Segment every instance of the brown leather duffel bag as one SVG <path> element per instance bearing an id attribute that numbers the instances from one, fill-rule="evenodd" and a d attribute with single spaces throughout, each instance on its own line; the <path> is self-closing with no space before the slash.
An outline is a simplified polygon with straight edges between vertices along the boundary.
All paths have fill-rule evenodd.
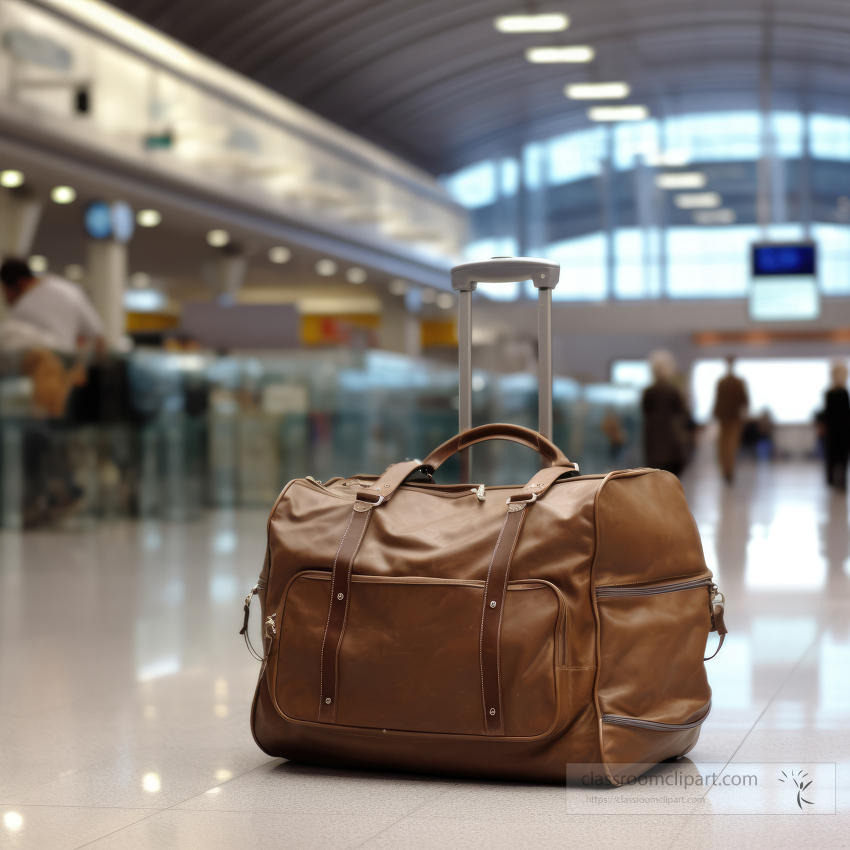
<path id="1" fill-rule="evenodd" d="M 564 781 L 568 764 L 626 765 L 638 770 L 690 751 L 709 712 L 711 694 L 702 660 L 710 629 L 725 633 L 719 597 L 704 559 L 698 532 L 677 477 L 646 468 L 581 477 L 564 453 L 538 433 L 515 425 L 491 425 L 465 431 L 420 460 L 391 465 L 381 477 L 290 481 L 269 517 L 267 555 L 259 582 L 245 602 L 245 625 L 252 594 L 260 595 L 263 621 L 263 663 L 250 718 L 256 743 L 270 755 L 323 764 L 532 780 Z M 457 450 L 490 438 L 512 440 L 538 450 L 547 465 L 526 486 L 473 488 L 468 484 L 443 486 L 409 478 L 433 471 Z"/>

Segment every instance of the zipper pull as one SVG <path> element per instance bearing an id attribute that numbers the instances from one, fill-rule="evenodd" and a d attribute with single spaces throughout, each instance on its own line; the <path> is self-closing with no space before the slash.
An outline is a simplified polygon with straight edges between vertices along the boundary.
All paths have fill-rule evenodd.
<path id="1" fill-rule="evenodd" d="M 471 492 L 475 493 L 479 501 L 484 502 L 486 497 L 485 490 L 485 485 L 481 484 L 478 488 L 472 488 Z"/>
<path id="2" fill-rule="evenodd" d="M 275 622 L 276 612 L 267 617 L 265 622 L 266 632 L 266 637 L 270 638 L 276 634 L 276 629 Z"/>

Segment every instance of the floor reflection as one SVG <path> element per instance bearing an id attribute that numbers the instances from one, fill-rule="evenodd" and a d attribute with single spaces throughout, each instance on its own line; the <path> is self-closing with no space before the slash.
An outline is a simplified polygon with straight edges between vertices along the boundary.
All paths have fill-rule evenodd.
<path id="1" fill-rule="evenodd" d="M 751 715 L 772 703 L 771 727 L 789 730 L 830 728 L 850 718 L 850 531 L 847 498 L 824 487 L 820 467 L 814 463 L 742 463 L 734 486 L 723 484 L 707 451 L 685 477 L 684 485 L 703 540 L 706 559 L 726 597 L 726 621 L 731 631 L 718 658 L 707 665 L 713 692 L 713 722 L 722 726 L 751 723 Z"/>

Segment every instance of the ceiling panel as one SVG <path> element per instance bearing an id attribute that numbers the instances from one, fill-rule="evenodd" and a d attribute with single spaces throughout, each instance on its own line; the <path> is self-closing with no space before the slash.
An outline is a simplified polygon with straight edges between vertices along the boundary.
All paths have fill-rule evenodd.
<path id="1" fill-rule="evenodd" d="M 570 81 L 626 79 L 632 86 L 631 102 L 646 103 L 656 116 L 692 110 L 757 107 L 761 62 L 769 62 L 776 107 L 845 112 L 850 108 L 846 94 L 850 80 L 850 5 L 844 0 L 712 0 L 579 0 L 563 4 L 533 4 L 538 11 L 565 10 L 573 21 L 567 31 L 550 35 L 503 35 L 491 25 L 495 15 L 527 10 L 528 4 L 491 0 L 208 0 L 201 6 L 194 0 L 116 0 L 115 5 L 164 32 L 434 173 L 449 171 L 487 155 L 518 149 L 525 141 L 587 124 L 586 105 L 565 100 L 562 87 Z M 526 47 L 547 44 L 592 44 L 598 52 L 593 64 L 576 66 L 529 65 L 522 56 Z"/>

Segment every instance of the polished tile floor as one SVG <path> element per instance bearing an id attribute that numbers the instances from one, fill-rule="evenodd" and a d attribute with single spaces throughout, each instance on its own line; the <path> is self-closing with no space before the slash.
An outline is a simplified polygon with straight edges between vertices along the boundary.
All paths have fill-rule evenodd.
<path id="1" fill-rule="evenodd" d="M 0 848 L 128 848 L 364 848 L 667 847 L 830 848 L 850 846 L 850 540 L 847 499 L 827 491 L 814 464 L 744 465 L 734 488 L 723 486 L 708 460 L 691 470 L 685 482 L 709 562 L 726 594 L 730 635 L 719 657 L 709 664 L 715 707 L 690 758 L 696 763 L 776 763 L 776 771 L 816 770 L 815 762 L 835 763 L 834 813 L 823 793 L 807 808 L 774 806 L 770 814 L 741 814 L 723 804 L 717 789 L 701 789 L 688 806 L 667 810 L 657 804 L 596 812 L 581 807 L 581 789 L 323 769 L 271 759 L 258 750 L 249 733 L 248 712 L 257 670 L 238 637 L 242 597 L 254 582 L 262 559 L 265 515 L 257 512 L 211 513 L 194 524 L 136 523 L 105 525 L 94 534 L 0 533 Z"/>

